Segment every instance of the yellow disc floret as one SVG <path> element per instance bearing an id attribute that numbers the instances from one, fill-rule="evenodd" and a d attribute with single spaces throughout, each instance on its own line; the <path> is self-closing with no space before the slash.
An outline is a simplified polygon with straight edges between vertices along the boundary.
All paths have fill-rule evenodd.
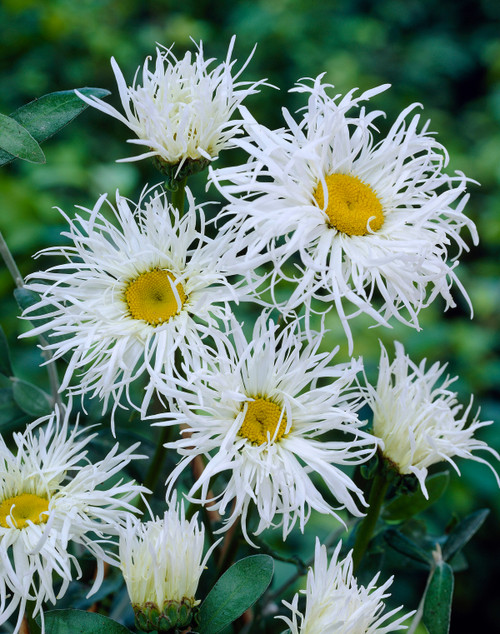
<path id="1" fill-rule="evenodd" d="M 357 177 L 352 175 L 335 173 L 325 177 L 328 194 L 328 205 L 324 208 L 325 200 L 323 186 L 321 181 L 314 193 L 314 197 L 319 207 L 323 209 L 328 217 L 330 226 L 347 235 L 365 235 L 379 230 L 383 226 L 384 218 L 382 205 L 372 188 Z"/>
<path id="2" fill-rule="evenodd" d="M 176 282 L 175 278 L 171 272 L 160 269 L 153 269 L 140 275 L 129 283 L 125 290 L 124 297 L 131 316 L 135 319 L 144 320 L 153 327 L 167 321 L 179 312 L 187 299 L 182 284 Z"/>
<path id="3" fill-rule="evenodd" d="M 22 494 L 3 500 L 0 504 L 0 526 L 4 528 L 10 528 L 13 526 L 19 529 L 24 528 L 30 520 L 33 524 L 38 524 L 46 522 L 48 518 L 47 512 L 49 507 L 49 501 L 45 498 L 34 494 L 22 493 Z M 11 520 L 7 521 L 10 515 Z"/>
<path id="4" fill-rule="evenodd" d="M 249 440 L 251 444 L 262 445 L 268 441 L 268 435 L 271 440 L 278 441 L 284 436 L 287 424 L 287 419 L 284 410 L 277 404 L 270 400 L 262 398 L 257 398 L 253 401 L 248 401 L 248 406 L 243 423 L 238 433 Z"/>

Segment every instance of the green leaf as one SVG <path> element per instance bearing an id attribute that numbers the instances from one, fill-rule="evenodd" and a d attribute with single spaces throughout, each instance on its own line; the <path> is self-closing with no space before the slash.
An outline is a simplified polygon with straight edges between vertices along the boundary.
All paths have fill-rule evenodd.
<path id="1" fill-rule="evenodd" d="M 14 400 L 20 409 L 31 416 L 36 418 L 50 414 L 53 409 L 53 402 L 50 396 L 45 392 L 36 386 L 18 378 L 12 378 L 12 388 Z"/>
<path id="2" fill-rule="evenodd" d="M 395 529 L 388 529 L 384 534 L 384 538 L 392 548 L 409 558 L 415 561 L 426 564 L 426 566 L 431 566 L 434 560 L 431 553 L 429 553 L 423 549 L 417 544 L 406 536 L 401 532 Z"/>
<path id="3" fill-rule="evenodd" d="M 407 520 L 428 508 L 438 500 L 444 493 L 449 483 L 449 471 L 438 473 L 427 478 L 426 485 L 429 497 L 427 500 L 419 487 L 414 493 L 406 495 L 401 495 L 387 505 L 383 515 L 384 519 L 388 521 L 403 521 Z"/>
<path id="4" fill-rule="evenodd" d="M 104 632 L 107 634 L 130 634 L 130 630 L 121 624 L 111 619 L 100 614 L 71 609 L 55 610 L 45 613 L 45 631 L 51 634 L 95 634 L 98 632 Z M 36 621 L 39 622 L 39 617 Z"/>
<path id="5" fill-rule="evenodd" d="M 13 372 L 10 360 L 10 356 L 8 344 L 5 334 L 2 327 L 0 325 L 0 372 L 6 376 L 12 376 Z"/>
<path id="6" fill-rule="evenodd" d="M 434 570 L 425 597 L 423 615 L 423 622 L 430 634 L 448 634 L 450 623 L 451 609 L 454 581 L 453 572 L 451 566 L 444 561 L 440 561 Z"/>
<path id="7" fill-rule="evenodd" d="M 1 154 L 6 154 L 10 155 L 14 158 L 19 158 L 30 162 L 39 163 L 44 163 L 46 159 L 42 150 L 37 142 L 26 128 L 21 125 L 14 119 L 0 113 L 0 150 L 5 151 Z"/>
<path id="8" fill-rule="evenodd" d="M 200 610 L 199 618 L 200 622 L 198 629 L 199 634 L 217 634 L 236 619 L 255 603 L 268 587 L 273 576 L 274 564 L 272 557 L 265 555 L 254 555 L 242 559 L 229 568 L 218 580 L 202 604 Z"/>
<path id="9" fill-rule="evenodd" d="M 14 291 L 15 298 L 19 306 L 23 311 L 36 304 L 40 301 L 40 297 L 36 292 L 23 288 L 16 288 Z M 40 318 L 44 315 L 52 313 L 55 309 L 51 306 L 44 306 L 46 307 L 41 307 L 37 310 L 29 313 L 28 318 L 36 317 L 32 322 L 35 326 L 51 322 L 51 317 L 45 318 Z"/>
<path id="10" fill-rule="evenodd" d="M 74 89 L 47 94 L 23 106 L 9 116 L 28 131 L 36 142 L 41 143 L 52 136 L 71 121 L 89 106 L 75 94 Z M 94 96 L 101 98 L 110 94 L 106 89 L 84 87 L 77 90 L 87 96 Z M 16 157 L 11 151 L 0 151 L 0 166 L 9 162 Z"/>
<path id="11" fill-rule="evenodd" d="M 481 509 L 471 514 L 453 528 L 444 544 L 442 551 L 443 559 L 449 561 L 458 551 L 462 549 L 465 545 L 479 529 L 482 525 L 489 513 L 489 509 Z"/>
<path id="12" fill-rule="evenodd" d="M 16 429 L 23 421 L 26 417 L 24 413 L 17 405 L 14 400 L 12 389 L 10 386 L 0 388 L 0 426 L 2 433 Z"/>

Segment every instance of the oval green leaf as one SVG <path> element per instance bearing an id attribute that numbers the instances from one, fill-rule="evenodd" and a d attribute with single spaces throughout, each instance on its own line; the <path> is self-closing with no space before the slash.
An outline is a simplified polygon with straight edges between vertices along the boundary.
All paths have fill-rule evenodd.
<path id="1" fill-rule="evenodd" d="M 433 559 L 432 554 L 426 551 L 400 531 L 393 529 L 388 529 L 384 534 L 384 538 L 391 548 L 411 559 L 417 562 L 424 564 L 428 567 L 432 566 L 434 560 Z"/>
<path id="2" fill-rule="evenodd" d="M 47 94 L 23 106 L 9 116 L 27 130 L 34 140 L 39 143 L 49 138 L 70 122 L 89 106 L 75 94 L 74 89 Z M 77 90 L 87 96 L 95 96 L 101 98 L 110 94 L 108 90 L 97 88 L 85 87 Z M 7 151 L 0 151 L 0 166 L 14 160 L 15 155 L 5 148 Z"/>
<path id="3" fill-rule="evenodd" d="M 479 529 L 482 525 L 489 513 L 489 509 L 482 509 L 472 513 L 459 523 L 454 528 L 450 533 L 442 549 L 442 553 L 444 561 L 449 561 L 454 555 L 460 551 Z"/>
<path id="4" fill-rule="evenodd" d="M 423 622 L 430 634 L 448 634 L 450 626 L 451 608 L 453 592 L 454 582 L 453 572 L 451 566 L 442 560 L 436 567 L 433 573 L 425 596 L 423 616 Z"/>
<path id="5" fill-rule="evenodd" d="M 98 632 L 104 632 L 107 634 L 130 634 L 130 630 L 121 624 L 105 616 L 80 610 L 67 609 L 63 610 L 55 610 L 45 613 L 45 632 L 52 634 L 95 634 Z M 40 618 L 37 618 L 38 623 Z"/>
<path id="6" fill-rule="evenodd" d="M 401 495 L 387 505 L 383 515 L 384 519 L 390 522 L 398 522 L 405 521 L 425 510 L 437 501 L 444 493 L 449 483 L 449 472 L 446 471 L 429 476 L 426 481 L 426 486 L 428 494 L 428 499 L 424 496 L 420 487 L 414 493 L 407 495 Z"/>
<path id="7" fill-rule="evenodd" d="M 20 409 L 31 416 L 36 418 L 50 414 L 53 409 L 53 402 L 50 396 L 45 392 L 36 386 L 27 382 L 17 378 L 12 378 L 12 384 L 13 396 L 14 400 Z"/>
<path id="8" fill-rule="evenodd" d="M 260 598 L 270 584 L 274 569 L 274 562 L 271 556 L 265 555 L 254 555 L 240 560 L 228 569 L 218 580 L 201 605 L 199 617 L 200 623 L 198 630 L 199 634 L 216 634 L 222 630 L 240 616 Z"/>
<path id="9" fill-rule="evenodd" d="M 20 159 L 35 163 L 45 163 L 45 158 L 44 153 L 37 142 L 26 128 L 21 125 L 14 119 L 0 113 L 0 148 L 6 153 Z"/>

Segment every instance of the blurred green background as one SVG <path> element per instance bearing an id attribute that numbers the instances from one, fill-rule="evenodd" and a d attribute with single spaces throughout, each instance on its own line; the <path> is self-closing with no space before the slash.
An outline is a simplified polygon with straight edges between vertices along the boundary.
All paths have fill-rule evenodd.
<path id="1" fill-rule="evenodd" d="M 297 79 L 326 72 L 326 79 L 344 93 L 356 86 L 363 90 L 388 81 L 393 87 L 370 104 L 387 112 L 389 125 L 401 109 L 415 101 L 424 104 L 424 116 L 450 153 L 450 170 L 461 170 L 481 185 L 471 184 L 467 213 L 477 223 L 481 244 L 464 255 L 458 273 L 471 298 L 476 314 L 471 322 L 464 300 L 456 290 L 457 308 L 444 314 L 439 301 L 422 314 L 422 332 L 396 326 L 393 331 L 367 330 L 368 322 L 362 319 L 354 321 L 355 355 L 363 354 L 370 378 L 374 380 L 379 351 L 378 337 L 389 347 L 393 338 L 402 341 L 414 359 L 448 362 L 450 374 L 461 376 L 456 387 L 464 404 L 473 392 L 484 419 L 496 421 L 480 437 L 500 450 L 500 405 L 495 396 L 500 378 L 498 318 L 500 306 L 500 126 L 500 3 L 494 0 L 424 0 L 332 1 L 304 0 L 187 0 L 183 2 L 126 0 L 115 1 L 79 0 L 0 0 L 0 112 L 6 114 L 43 93 L 83 86 L 99 86 L 113 91 L 108 100 L 118 106 L 117 92 L 109 61 L 114 55 L 129 82 L 146 55 L 153 54 L 156 42 L 169 46 L 174 42 L 177 57 L 202 38 L 207 56 L 223 59 L 232 33 L 237 35 L 235 55 L 242 63 L 257 42 L 258 47 L 243 79 L 266 78 L 281 90 L 264 89 L 246 103 L 256 117 L 270 127 L 282 126 L 281 106 L 294 110 L 303 105 L 300 96 L 287 93 Z M 48 164 L 39 166 L 18 161 L 0 170 L 0 227 L 25 275 L 38 269 L 31 256 L 41 248 L 61 242 L 60 231 L 65 227 L 54 205 L 71 214 L 74 205 L 92 206 L 100 193 L 119 189 L 122 194 L 136 199 L 145 182 L 158 182 L 158 175 L 148 163 L 119 164 L 114 161 L 136 150 L 125 143 L 129 131 L 114 120 L 91 109 L 43 146 Z M 431 518 L 441 529 L 453 513 L 461 517 L 478 508 L 491 507 L 492 515 L 465 552 L 471 568 L 457 574 L 451 632 L 497 631 L 499 620 L 492 595 L 499 557 L 500 498 L 494 478 L 485 466 L 461 461 L 462 479 L 455 476 L 445 500 Z M 24 326 L 19 322 L 9 274 L 0 268 L 1 322 L 15 351 L 14 363 L 19 374 L 31 378 L 29 367 L 38 356 L 32 340 L 15 341 Z M 338 324 L 331 320 L 332 333 L 325 346 L 344 342 Z M 414 608 L 417 597 L 407 588 L 408 608 Z M 204 181 L 200 175 L 194 189 L 203 193 Z M 37 381 L 43 385 L 45 374 L 40 371 Z M 221 161 L 235 160 L 229 152 Z M 417 589 L 422 590 L 423 578 L 419 578 Z"/>

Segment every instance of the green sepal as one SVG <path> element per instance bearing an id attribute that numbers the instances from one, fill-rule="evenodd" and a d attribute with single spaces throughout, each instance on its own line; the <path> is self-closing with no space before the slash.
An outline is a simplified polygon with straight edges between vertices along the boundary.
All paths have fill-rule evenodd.
<path id="1" fill-rule="evenodd" d="M 425 498 L 420 487 L 413 492 L 403 493 L 403 489 L 398 491 L 399 495 L 385 506 L 383 517 L 386 521 L 393 522 L 399 522 L 407 520 L 425 510 L 435 503 L 444 493 L 449 483 L 449 472 L 445 471 L 428 477 L 426 481 L 427 492 L 429 497 Z"/>
<path id="2" fill-rule="evenodd" d="M 198 630 L 199 634 L 216 634 L 221 631 L 240 616 L 258 600 L 270 584 L 274 570 L 274 561 L 270 556 L 261 554 L 247 557 L 237 562 L 222 575 L 211 590 L 200 607 L 199 624 Z"/>
<path id="3" fill-rule="evenodd" d="M 454 527 L 448 536 L 442 548 L 442 555 L 444 560 L 448 561 L 458 553 L 481 527 L 489 513 L 489 509 L 481 509 L 470 514 Z"/>
<path id="4" fill-rule="evenodd" d="M 153 162 L 155 166 L 162 174 L 165 178 L 165 187 L 171 191 L 177 191 L 180 185 L 180 183 L 190 176 L 202 171 L 209 165 L 210 161 L 204 158 L 194 159 L 187 158 L 179 169 L 180 162 L 174 163 L 168 163 L 156 155 L 153 159 Z"/>
<path id="5" fill-rule="evenodd" d="M 180 628 L 185 628 L 192 624 L 197 624 L 198 620 L 199 606 L 195 605 L 193 599 L 184 598 L 180 601 L 166 600 L 161 609 L 153 602 L 148 602 L 143 605 L 133 604 L 136 626 L 145 632 L 173 632 Z"/>
<path id="6" fill-rule="evenodd" d="M 363 478 L 367 480 L 372 480 L 377 472 L 379 467 L 379 458 L 378 454 L 376 454 L 366 462 L 360 465 L 360 473 Z"/>
<path id="7" fill-rule="evenodd" d="M 434 570 L 425 596 L 423 615 L 423 622 L 429 633 L 430 634 L 448 634 L 450 625 L 451 608 L 454 584 L 454 580 L 453 571 L 450 565 L 443 561 L 439 561 Z"/>
<path id="8" fill-rule="evenodd" d="M 10 115 L 10 118 L 25 128 L 37 144 L 42 142 L 54 135 L 88 107 L 87 103 L 80 99 L 73 90 L 67 90 L 47 94 L 24 105 Z M 106 89 L 84 87 L 77 90 L 85 95 L 101 98 L 110 94 Z M 12 152 L 0 150 L 0 166 L 10 162 L 17 157 Z"/>

